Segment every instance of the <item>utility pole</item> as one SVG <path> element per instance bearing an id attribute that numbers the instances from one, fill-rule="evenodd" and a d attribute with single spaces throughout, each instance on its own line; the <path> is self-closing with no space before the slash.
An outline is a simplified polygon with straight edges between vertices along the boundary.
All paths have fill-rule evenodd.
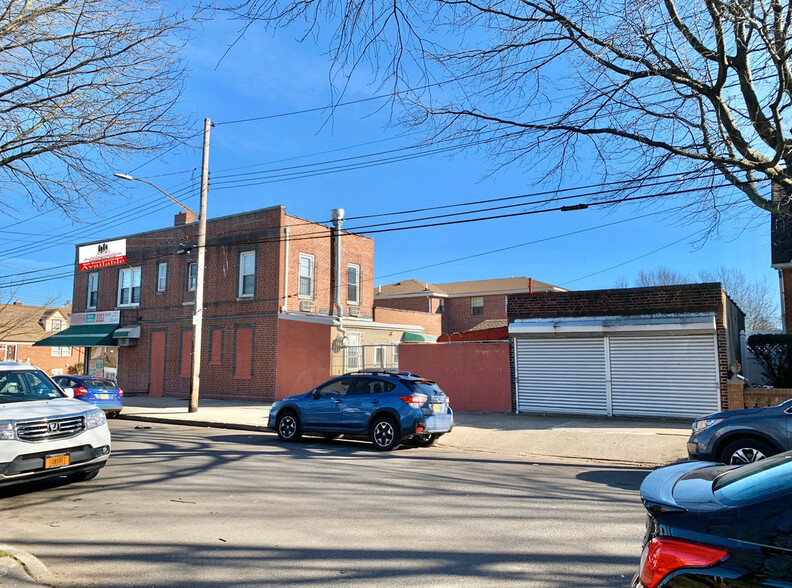
<path id="1" fill-rule="evenodd" d="M 209 146 L 211 122 L 207 117 L 204 122 L 204 131 L 200 203 L 199 214 L 198 239 L 197 245 L 198 249 L 196 279 L 195 301 L 193 319 L 193 341 L 191 379 L 191 385 L 189 401 L 189 412 L 192 413 L 198 410 L 200 379 L 203 308 L 203 303 L 205 272 L 205 249 L 206 243 L 207 205 L 209 165 Z"/>

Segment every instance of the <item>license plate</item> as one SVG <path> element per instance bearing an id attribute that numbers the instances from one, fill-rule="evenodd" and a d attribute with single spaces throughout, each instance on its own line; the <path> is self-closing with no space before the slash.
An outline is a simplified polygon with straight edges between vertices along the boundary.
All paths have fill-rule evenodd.
<path id="1" fill-rule="evenodd" d="M 444 405 L 442 404 L 432 404 L 432 409 L 434 413 L 440 413 L 444 412 Z"/>
<path id="2" fill-rule="evenodd" d="M 109 400 L 111 395 L 102 393 L 100 394 L 95 395 L 98 399 L 103 400 Z"/>
<path id="3" fill-rule="evenodd" d="M 45 469 L 65 466 L 69 465 L 70 461 L 70 456 L 67 454 L 61 454 L 59 455 L 53 455 L 45 457 Z"/>

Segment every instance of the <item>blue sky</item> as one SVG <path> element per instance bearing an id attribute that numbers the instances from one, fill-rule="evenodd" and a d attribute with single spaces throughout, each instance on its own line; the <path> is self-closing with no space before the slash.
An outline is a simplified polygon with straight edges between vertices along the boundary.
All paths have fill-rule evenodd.
<path id="1" fill-rule="evenodd" d="M 329 59 L 314 42 L 297 43 L 298 31 L 271 32 L 254 28 L 221 59 L 229 44 L 235 40 L 238 23 L 215 19 L 195 32 L 185 54 L 191 70 L 181 108 L 195 119 L 197 132 L 206 116 L 218 125 L 212 129 L 210 167 L 213 180 L 208 207 L 209 218 L 280 204 L 291 214 L 324 222 L 332 208 L 343 207 L 349 217 L 539 192 L 548 186 L 537 183 L 544 169 L 510 168 L 491 173 L 496 165 L 481 152 L 429 156 L 356 170 L 241 187 L 221 183 L 246 177 L 230 175 L 358 156 L 413 145 L 422 139 L 421 131 L 394 125 L 387 101 L 371 101 L 326 111 L 234 124 L 221 124 L 240 119 L 263 117 L 326 105 L 330 102 Z M 774 293 L 778 279 L 770 267 L 769 219 L 757 210 L 747 221 L 725 225 L 719 237 L 696 243 L 705 225 L 682 222 L 653 205 L 628 205 L 615 209 L 594 208 L 575 212 L 557 212 L 434 228 L 375 234 L 374 286 L 409 278 L 435 282 L 526 276 L 574 289 L 611 288 L 619 277 L 632 280 L 640 270 L 663 266 L 691 275 L 723 265 L 740 267 L 751 279 L 765 279 Z M 171 225 L 178 208 L 140 182 L 124 182 L 124 198 L 112 196 L 81 212 L 81 223 L 65 220 L 57 211 L 37 216 L 23 206 L 0 219 L 0 226 L 25 234 L 7 234 L 0 266 L 2 276 L 74 263 L 74 243 L 110 238 Z M 145 158 L 118 162 L 115 170 L 150 180 L 197 211 L 201 156 L 198 137 L 191 148 L 177 148 L 158 159 Z M 72 299 L 71 277 L 67 276 L 19 287 L 12 295 L 27 304 L 40 304 L 51 298 L 58 303 Z M 366 99 L 378 93 L 360 73 L 347 90 L 343 100 Z M 61 235 L 68 242 L 43 248 L 41 234 Z M 597 183 L 582 170 L 566 186 Z M 135 206 L 154 200 L 158 206 L 134 210 Z M 61 275 L 69 269 L 54 270 L 36 276 Z"/>

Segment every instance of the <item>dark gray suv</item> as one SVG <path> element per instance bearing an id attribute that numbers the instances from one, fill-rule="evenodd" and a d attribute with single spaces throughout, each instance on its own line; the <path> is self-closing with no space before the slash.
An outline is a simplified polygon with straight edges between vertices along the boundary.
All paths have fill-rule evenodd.
<path id="1" fill-rule="evenodd" d="M 710 415 L 697 419 L 693 424 L 693 432 L 687 444 L 688 455 L 691 459 L 722 462 L 737 465 L 757 461 L 778 453 L 792 449 L 792 398 L 776 406 L 723 412 Z"/>

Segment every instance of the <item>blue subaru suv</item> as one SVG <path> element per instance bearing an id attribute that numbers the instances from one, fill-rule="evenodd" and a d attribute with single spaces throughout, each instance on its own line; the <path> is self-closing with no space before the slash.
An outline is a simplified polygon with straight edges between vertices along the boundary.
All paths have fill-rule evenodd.
<path id="1" fill-rule="evenodd" d="M 268 427 L 276 431 L 281 440 L 289 442 L 299 440 L 303 433 L 320 433 L 330 440 L 343 434 L 368 436 L 377 450 L 391 451 L 406 441 L 424 447 L 432 445 L 438 438 L 453 428 L 453 414 L 446 395 L 434 382 L 406 372 L 383 370 L 364 370 L 334 378 L 307 393 L 286 398 L 273 404 L 269 414 Z"/>

